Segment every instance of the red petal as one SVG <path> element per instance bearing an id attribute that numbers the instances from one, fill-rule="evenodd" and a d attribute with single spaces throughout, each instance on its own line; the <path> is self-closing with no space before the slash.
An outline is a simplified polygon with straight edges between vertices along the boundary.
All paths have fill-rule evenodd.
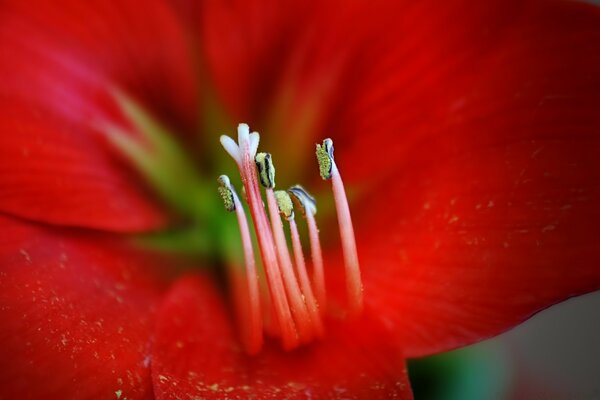
<path id="1" fill-rule="evenodd" d="M 96 129 L 99 119 L 122 119 L 107 92 L 116 85 L 141 101 L 171 127 L 193 131 L 197 109 L 193 64 L 186 45 L 185 34 L 169 7 L 157 1 L 116 3 L 94 3 L 64 0 L 59 3 L 8 1 L 0 5 L 0 76 L 0 129 L 3 133 L 0 137 L 0 210 L 28 218 L 54 223 L 128 231 L 152 228 L 164 222 L 160 212 L 144 190 L 134 183 L 130 172 Z"/>
<path id="2" fill-rule="evenodd" d="M 241 1 L 236 0 L 228 2 L 204 2 L 201 9 L 192 9 L 202 17 L 198 20 L 199 37 L 210 73 L 218 92 L 236 118 L 246 118 L 253 117 L 253 122 L 258 116 L 256 111 L 268 109 L 267 103 L 291 53 L 295 50 L 299 28 L 313 12 L 307 13 L 312 7 L 300 2 L 284 3 L 259 0 Z M 183 3 L 183 8 L 190 9 Z"/>
<path id="3" fill-rule="evenodd" d="M 5 217 L 0 217 L 2 236 L 0 243 L 0 358 L 0 398 L 115 398 L 116 392 L 129 399 L 148 398 L 151 394 L 149 360 L 149 342 L 157 303 L 163 286 L 156 277 L 156 268 L 164 267 L 156 257 L 145 255 L 96 235 L 31 226 Z"/>
<path id="4" fill-rule="evenodd" d="M 349 67 L 370 37 L 366 34 L 378 20 L 370 18 L 372 13 L 360 6 L 368 3 L 328 1 L 281 2 L 265 0 L 234 0 L 226 2 L 203 2 L 199 22 L 199 35 L 211 83 L 215 86 L 216 94 L 233 120 L 249 122 L 251 127 L 261 133 L 261 146 L 276 151 L 277 160 L 285 160 L 285 167 L 277 171 L 281 181 L 294 182 L 309 168 L 305 166 L 311 158 L 305 156 L 314 152 L 313 138 L 323 133 L 325 122 L 335 120 L 336 107 L 340 101 L 347 103 L 342 81 L 345 77 L 345 69 Z"/>
<path id="5" fill-rule="evenodd" d="M 600 73 L 600 14 L 595 6 L 557 2 L 511 5 L 495 8 L 485 1 L 472 9 L 436 4 L 424 23 L 412 12 L 404 14 L 398 24 L 411 35 L 388 34 L 397 43 L 363 75 L 366 86 L 339 122 L 340 132 L 348 135 L 338 141 L 337 158 L 347 183 L 360 182 L 368 195 L 354 207 L 368 306 L 405 343 L 408 356 L 428 354 L 470 343 L 508 329 L 539 310 L 565 298 L 600 288 L 600 207 Z"/>
<path id="6" fill-rule="evenodd" d="M 336 1 L 321 7 L 281 7 L 259 0 L 222 3 L 206 2 L 202 27 L 208 61 L 222 97 L 235 115 L 256 120 L 268 146 L 274 135 L 284 145 L 275 155 L 298 167 L 314 150 L 311 137 L 318 135 L 337 137 L 337 161 L 347 182 L 371 194 L 354 206 L 368 305 L 406 345 L 410 355 L 421 355 L 462 345 L 505 330 L 551 303 L 600 287 L 599 256 L 599 173 L 600 85 L 599 8 L 574 2 L 472 1 L 368 2 L 336 8 Z M 305 111 L 319 123 L 307 123 Z M 314 104 L 319 115 L 310 115 Z"/>
<path id="7" fill-rule="evenodd" d="M 177 398 L 187 396 L 211 399 L 224 398 L 234 399 L 251 398 L 363 398 L 368 399 L 389 398 L 412 399 L 402 355 L 397 347 L 381 332 L 365 321 L 331 327 L 328 336 L 321 342 L 287 354 L 273 344 L 257 356 L 251 357 L 245 355 L 237 339 L 225 306 L 213 283 L 204 278 L 186 277 L 175 284 L 160 310 L 152 369 L 155 393 L 159 399 Z M 371 339 L 376 336 L 381 339 L 376 343 Z"/>

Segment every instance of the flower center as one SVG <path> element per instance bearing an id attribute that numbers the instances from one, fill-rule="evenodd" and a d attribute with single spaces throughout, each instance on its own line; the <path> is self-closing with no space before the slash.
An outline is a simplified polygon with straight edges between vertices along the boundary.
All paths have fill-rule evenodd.
<path id="1" fill-rule="evenodd" d="M 316 220 L 316 200 L 302 187 L 296 184 L 285 191 L 275 189 L 275 170 L 270 153 L 257 153 L 260 137 L 256 132 L 251 133 L 247 124 L 239 124 L 237 142 L 227 136 L 221 136 L 220 140 L 227 153 L 234 159 L 242 178 L 243 196 L 251 215 L 260 257 L 256 258 L 251 231 L 243 203 L 229 178 L 224 175 L 220 176 L 218 190 L 227 211 L 236 212 L 239 235 L 234 222 L 218 211 L 218 198 L 206 190 L 211 185 L 168 130 L 125 93 L 114 87 L 111 93 L 129 124 L 125 127 L 110 120 L 94 121 L 95 126 L 133 163 L 164 202 L 182 217 L 182 222 L 164 231 L 146 234 L 135 239 L 142 245 L 167 251 L 214 258 L 217 264 L 226 263 L 232 297 L 239 322 L 242 341 L 247 354 L 257 354 L 262 347 L 264 334 L 280 338 L 284 349 L 292 349 L 322 337 L 328 302 L 322 252 Z M 356 314 L 362 309 L 363 297 L 360 272 L 352 223 L 344 186 L 333 155 L 333 141 L 325 139 L 316 152 L 322 179 L 331 179 L 339 226 L 345 267 L 349 315 Z M 311 262 L 308 269 L 305 261 L 298 227 L 295 220 L 296 215 L 304 216 L 310 246 Z M 284 228 L 284 221 L 289 233 L 290 249 Z M 264 203 L 260 185 L 264 188 Z M 203 262 L 207 266 L 215 263 Z"/>
<path id="2" fill-rule="evenodd" d="M 261 288 L 249 227 L 242 204 L 228 177 L 224 176 L 219 177 L 220 186 L 219 191 L 224 201 L 226 210 L 236 212 L 244 251 L 245 267 L 245 280 L 233 275 L 234 295 L 245 348 L 249 354 L 257 353 L 262 345 L 263 331 L 279 336 L 285 349 L 292 349 L 321 337 L 327 300 L 324 275 L 323 260 L 316 221 L 316 202 L 305 189 L 297 185 L 285 191 L 275 191 L 275 170 L 270 153 L 257 153 L 260 137 L 257 132 L 250 133 L 248 125 L 240 124 L 238 128 L 238 142 L 223 134 L 220 139 L 222 145 L 236 163 L 241 176 L 246 199 L 253 222 L 265 277 Z M 331 179 L 337 214 L 345 266 L 349 312 L 354 315 L 362 310 L 363 296 L 359 265 L 351 217 L 343 183 L 333 155 L 333 141 L 325 138 L 322 145 L 317 145 L 317 157 L 322 178 Z M 294 205 L 300 210 L 307 223 L 312 261 L 312 277 L 308 275 L 299 234 L 295 219 Z M 294 260 L 290 254 L 281 216 L 288 222 Z M 263 203 L 259 182 L 264 188 L 267 207 Z"/>

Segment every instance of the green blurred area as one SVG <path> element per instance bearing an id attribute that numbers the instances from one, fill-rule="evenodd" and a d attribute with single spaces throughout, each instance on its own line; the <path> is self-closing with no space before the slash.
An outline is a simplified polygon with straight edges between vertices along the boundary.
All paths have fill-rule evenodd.
<path id="1" fill-rule="evenodd" d="M 455 351 L 420 359 L 410 360 L 408 364 L 410 378 L 416 400 L 499 400 L 508 398 L 509 394 L 507 392 L 510 386 L 510 367 L 503 348 L 499 343 L 491 342 L 486 342 Z"/>
<path id="2" fill-rule="evenodd" d="M 600 399 L 600 313 L 600 290 L 581 296 L 572 298 L 542 311 L 518 326 L 494 338 L 454 351 L 409 362 L 409 373 L 416 400 L 492 399 L 515 400 L 577 400 Z"/>

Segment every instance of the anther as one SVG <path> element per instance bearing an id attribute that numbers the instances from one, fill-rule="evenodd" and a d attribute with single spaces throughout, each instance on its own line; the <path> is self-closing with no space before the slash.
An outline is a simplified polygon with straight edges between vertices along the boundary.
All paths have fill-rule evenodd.
<path id="1" fill-rule="evenodd" d="M 292 200 L 287 192 L 279 190 L 274 192 L 279 211 L 283 214 L 286 220 L 294 219 L 294 212 Z"/>
<path id="2" fill-rule="evenodd" d="M 346 273 L 347 291 L 351 314 L 357 314 L 362 309 L 363 301 L 362 283 L 354 233 L 349 207 L 342 179 L 333 156 L 334 149 L 332 140 L 328 138 L 324 140 L 322 145 L 316 144 L 316 153 L 320 172 L 322 179 L 331 179 L 338 220 Z"/>
<path id="3" fill-rule="evenodd" d="M 220 185 L 217 189 L 223 201 L 225 209 L 230 212 L 235 211 L 236 208 L 234 199 L 234 195 L 229 178 L 225 175 L 221 175 L 218 179 Z"/>
<path id="4" fill-rule="evenodd" d="M 316 202 L 315 198 L 310 195 L 302 186 L 298 185 L 294 185 L 288 189 L 288 193 L 290 194 L 292 199 L 297 207 L 301 209 L 303 214 L 309 213 L 315 215 L 317 210 L 316 206 Z"/>
<path id="5" fill-rule="evenodd" d="M 323 140 L 323 145 L 316 144 L 316 155 L 319 165 L 320 174 L 322 179 L 326 180 L 331 178 L 334 161 L 334 156 L 333 143 L 331 139 L 328 138 Z"/>
<path id="6" fill-rule="evenodd" d="M 259 180 L 260 180 L 262 186 L 266 188 L 275 188 L 275 169 L 273 165 L 271 154 L 262 152 L 255 155 L 255 162 L 258 169 Z"/>

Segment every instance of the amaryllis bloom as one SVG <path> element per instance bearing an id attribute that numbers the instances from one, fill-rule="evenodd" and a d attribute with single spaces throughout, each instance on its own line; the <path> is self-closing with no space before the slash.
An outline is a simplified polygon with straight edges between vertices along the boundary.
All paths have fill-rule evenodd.
<path id="1" fill-rule="evenodd" d="M 197 1 L 2 1 L 0 9 L 0 398 L 412 398 L 404 360 L 452 349 L 501 333 L 549 305 L 600 288 L 600 11 L 592 5 L 555 1 L 438 2 L 336 1 L 269 2 L 265 0 Z M 241 121 L 262 134 L 258 151 L 271 153 L 278 189 L 300 184 L 316 197 L 327 305 L 318 308 L 320 326 L 289 309 L 292 320 L 279 318 L 273 302 L 261 304 L 257 331 L 242 311 L 247 264 L 235 215 L 226 212 L 217 194 L 217 177 L 226 174 L 243 202 L 259 210 L 259 196 L 245 191 L 234 161 L 220 145 L 220 134 L 234 137 Z M 329 137 L 335 141 L 335 160 L 345 180 L 363 287 L 348 285 L 347 237 L 340 236 L 331 183 L 320 180 L 314 145 Z M 296 207 L 296 221 L 308 271 L 315 271 L 306 222 Z M 274 283 L 260 275 L 258 293 L 274 293 Z M 264 256 L 266 247 L 254 251 L 259 272 L 270 263 Z M 248 332 L 259 333 L 261 344 L 248 347 Z M 352 286 L 364 295 L 361 304 L 353 304 Z M 291 336 L 278 321 L 291 321 Z M 341 231 L 348 233 L 348 220 L 341 218 Z M 312 301 L 301 295 L 300 309 Z M 318 283 L 308 282 L 318 298 Z M 301 336 L 303 320 L 310 334 Z"/>

